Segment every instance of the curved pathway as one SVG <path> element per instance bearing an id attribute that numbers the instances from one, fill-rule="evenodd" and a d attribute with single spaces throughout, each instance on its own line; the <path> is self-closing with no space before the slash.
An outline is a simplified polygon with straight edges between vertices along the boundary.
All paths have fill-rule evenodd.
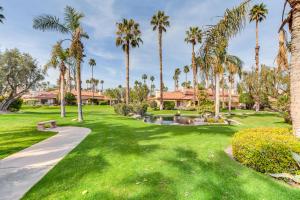
<path id="1" fill-rule="evenodd" d="M 78 127 L 58 127 L 47 131 L 59 132 L 57 134 L 32 146 L 14 154 L 1 160 L 0 161 L 0 200 L 12 200 L 19 199 L 50 170 L 66 155 L 80 143 L 91 131 L 90 129 Z"/>

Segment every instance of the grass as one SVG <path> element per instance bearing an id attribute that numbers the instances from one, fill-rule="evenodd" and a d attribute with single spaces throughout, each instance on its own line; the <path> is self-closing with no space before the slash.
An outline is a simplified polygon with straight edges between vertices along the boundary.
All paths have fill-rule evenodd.
<path id="1" fill-rule="evenodd" d="M 40 118 L 58 119 L 59 125 L 74 125 L 92 128 L 92 133 L 56 166 L 37 184 L 25 195 L 24 199 L 129 199 L 133 200 L 144 199 L 151 199 L 155 200 L 162 199 L 252 199 L 300 199 L 300 190 L 292 188 L 265 175 L 256 172 L 243 166 L 232 160 L 224 153 L 224 149 L 229 145 L 232 135 L 240 128 L 264 126 L 287 126 L 277 114 L 267 113 L 244 115 L 233 115 L 234 119 L 241 121 L 242 126 L 202 126 L 194 127 L 151 125 L 132 119 L 115 115 L 111 108 L 104 106 L 84 107 L 85 123 L 79 123 L 72 121 L 76 114 L 76 108 L 67 107 L 67 119 L 59 119 L 59 109 L 55 107 L 34 109 L 28 108 L 21 114 L 14 115 L 14 123 L 22 122 L 24 118 L 29 121 L 34 121 Z M 0 122 L 6 116 L 0 116 Z"/>

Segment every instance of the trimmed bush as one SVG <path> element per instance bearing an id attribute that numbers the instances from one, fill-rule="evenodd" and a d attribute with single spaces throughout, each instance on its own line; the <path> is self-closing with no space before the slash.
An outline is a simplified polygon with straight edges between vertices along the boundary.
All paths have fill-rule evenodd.
<path id="1" fill-rule="evenodd" d="M 134 104 L 132 105 L 133 111 L 135 114 L 143 116 L 146 114 L 148 106 L 148 104 L 144 103 L 142 104 Z"/>
<path id="2" fill-rule="evenodd" d="M 300 154 L 300 144 L 297 140 L 292 134 L 290 130 L 286 128 L 257 128 L 255 129 L 247 129 L 240 131 L 234 135 L 232 142 L 233 155 L 235 159 L 241 163 L 258 171 L 264 173 L 271 173 L 294 172 L 298 168 L 296 163 L 291 154 L 292 151 Z"/>
<path id="3" fill-rule="evenodd" d="M 157 110 L 158 109 L 158 105 L 156 101 L 151 101 L 149 104 L 150 108 L 154 109 L 152 110 Z"/>
<path id="4" fill-rule="evenodd" d="M 19 98 L 20 99 L 17 99 L 9 105 L 8 110 L 12 112 L 16 112 L 19 111 L 22 106 L 23 102 L 23 100 Z"/>
<path id="5" fill-rule="evenodd" d="M 126 116 L 131 113 L 133 112 L 133 107 L 131 105 L 127 105 L 124 103 L 120 103 L 115 105 L 114 106 L 114 110 L 116 114 L 117 112 L 117 114 Z"/>
<path id="6" fill-rule="evenodd" d="M 66 105 L 76 105 L 76 98 L 74 94 L 69 92 L 68 91 L 65 95 L 65 101 Z"/>
<path id="7" fill-rule="evenodd" d="M 164 110 L 174 110 L 175 108 L 175 102 L 173 101 L 164 101 L 163 104 Z"/>
<path id="8" fill-rule="evenodd" d="M 99 105 L 109 105 L 109 101 L 107 100 L 102 100 L 104 101 L 99 101 Z"/>

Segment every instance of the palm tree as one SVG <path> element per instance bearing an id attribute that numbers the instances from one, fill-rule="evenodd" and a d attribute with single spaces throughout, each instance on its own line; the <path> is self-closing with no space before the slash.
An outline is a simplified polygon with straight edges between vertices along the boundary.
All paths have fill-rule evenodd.
<path id="1" fill-rule="evenodd" d="M 103 88 L 104 80 L 102 80 L 100 81 L 101 85 L 101 92 L 103 92 Z"/>
<path id="2" fill-rule="evenodd" d="M 259 23 L 266 19 L 266 14 L 267 16 L 268 11 L 265 4 L 261 3 L 261 4 L 254 5 L 252 9 L 250 11 L 250 22 L 255 21 L 256 25 L 256 44 L 255 51 L 256 69 L 257 77 L 256 81 L 259 81 L 258 73 L 259 71 L 259 50 L 260 48 L 258 39 L 259 31 L 259 26 L 258 28 Z M 256 111 L 259 111 L 260 109 L 260 105 L 259 94 L 256 94 L 255 97 L 255 103 Z"/>
<path id="3" fill-rule="evenodd" d="M 96 61 L 95 60 L 91 58 L 89 61 L 89 64 L 92 70 L 92 75 L 91 79 L 93 80 L 94 78 L 93 79 L 93 74 L 94 66 L 96 66 Z M 92 99 L 94 100 L 94 94 L 95 87 L 94 82 L 92 82 Z M 94 101 L 93 101 L 92 100 L 92 104 L 94 104 Z"/>
<path id="4" fill-rule="evenodd" d="M 49 67 L 53 67 L 55 69 L 59 68 L 60 74 L 60 79 L 59 77 L 60 83 L 60 101 L 61 113 L 61 117 L 65 117 L 65 100 L 64 96 L 65 92 L 65 85 L 64 87 L 65 79 L 66 67 L 65 63 L 69 55 L 68 50 L 64 50 L 61 45 L 61 42 L 56 42 L 58 43 L 53 46 L 50 60 L 45 66 L 46 71 Z"/>
<path id="5" fill-rule="evenodd" d="M 3 23 L 3 21 L 5 18 L 5 16 L 4 15 L 0 13 L 0 23 Z M 0 11 L 3 11 L 3 7 L 1 5 L 0 7 Z"/>
<path id="6" fill-rule="evenodd" d="M 91 81 L 89 79 L 87 80 L 86 81 L 87 88 L 85 89 L 89 90 L 89 85 Z"/>
<path id="7" fill-rule="evenodd" d="M 239 57 L 231 55 L 227 55 L 226 59 L 226 63 L 225 63 L 227 71 L 228 71 L 229 89 L 229 93 L 228 110 L 229 114 L 231 114 L 232 96 L 232 85 L 233 85 L 235 80 L 235 76 L 238 74 L 241 79 L 242 72 L 243 62 Z"/>
<path id="8" fill-rule="evenodd" d="M 266 19 L 266 15 L 268 14 L 268 11 L 265 4 L 261 3 L 261 4 L 254 5 L 250 11 L 250 22 L 255 21 L 256 25 L 256 44 L 255 51 L 256 69 L 257 73 L 259 70 L 259 50 L 260 48 L 258 39 L 259 31 L 259 26 L 258 28 L 259 23 Z"/>
<path id="9" fill-rule="evenodd" d="M 198 27 L 190 27 L 188 31 L 186 31 L 186 35 L 185 42 L 192 44 L 192 62 L 193 78 L 193 82 L 194 92 L 193 97 L 194 105 L 196 105 L 196 95 L 197 89 L 196 91 L 197 83 L 197 69 L 195 52 L 194 48 L 197 43 L 201 43 L 202 41 L 202 32 L 200 28 Z"/>
<path id="10" fill-rule="evenodd" d="M 188 65 L 187 65 L 185 66 L 184 67 L 185 79 L 185 83 L 187 83 L 187 75 L 190 71 L 190 69 Z"/>
<path id="11" fill-rule="evenodd" d="M 81 26 L 81 21 L 84 16 L 84 14 L 75 10 L 75 9 L 66 5 L 64 13 L 64 21 L 65 22 L 61 23 L 59 18 L 55 16 L 49 15 L 42 15 L 34 18 L 33 23 L 33 28 L 44 31 L 48 30 L 52 31 L 56 31 L 65 34 L 67 34 L 71 37 L 62 41 L 71 41 L 70 50 L 70 56 L 74 57 L 76 64 L 76 83 L 77 93 L 78 115 L 78 120 L 79 122 L 83 121 L 82 107 L 81 86 L 81 63 L 83 60 L 83 56 L 84 47 L 81 41 L 81 38 L 88 38 L 88 35 L 83 30 Z"/>
<path id="12" fill-rule="evenodd" d="M 148 77 L 145 73 L 144 75 L 143 73 L 142 78 L 144 82 L 144 85 L 146 85 L 146 81 Z"/>
<path id="13" fill-rule="evenodd" d="M 176 68 L 174 74 L 173 78 L 175 85 L 174 89 L 175 91 L 178 90 L 179 86 L 179 76 L 181 73 L 181 72 L 180 68 Z"/>
<path id="14" fill-rule="evenodd" d="M 160 110 L 163 110 L 163 93 L 164 89 L 163 78 L 163 72 L 162 53 L 162 36 L 163 32 L 166 32 L 166 28 L 170 26 L 169 18 L 170 17 L 165 15 L 164 11 L 159 11 L 152 17 L 151 22 L 150 22 L 153 27 L 153 31 L 156 31 L 157 29 L 158 35 L 158 41 L 159 51 L 160 69 Z"/>
<path id="15" fill-rule="evenodd" d="M 150 76 L 151 85 L 150 88 L 151 91 L 150 92 L 152 96 L 153 94 L 154 91 L 153 91 L 155 87 L 154 83 L 155 77 L 154 76 Z"/>
<path id="16" fill-rule="evenodd" d="M 228 45 L 228 40 L 233 37 L 242 30 L 245 24 L 245 17 L 247 14 L 247 8 L 250 1 L 246 0 L 239 5 L 231 9 L 227 9 L 224 15 L 216 25 L 210 26 L 208 30 L 205 32 L 206 38 L 205 36 L 205 41 L 203 46 L 203 50 L 205 53 L 205 57 L 206 63 L 210 63 L 214 66 L 212 70 L 215 77 L 215 118 L 219 117 L 220 99 L 219 100 L 220 84 L 220 74 L 223 73 L 223 66 L 226 59 L 226 52 Z"/>
<path id="17" fill-rule="evenodd" d="M 132 19 L 126 20 L 128 19 L 123 19 L 122 22 L 117 23 L 117 27 L 116 36 L 117 34 L 116 42 L 116 46 L 122 46 L 123 51 L 125 52 L 126 58 L 126 104 L 130 103 L 129 102 L 130 91 L 129 80 L 129 69 L 130 61 L 129 63 L 130 51 L 130 47 L 132 48 L 139 47 L 139 44 L 143 42 L 141 38 L 141 33 L 140 28 L 138 23 L 137 23 Z"/>
<path id="18" fill-rule="evenodd" d="M 299 78 L 300 70 L 300 42 L 299 44 L 300 38 L 300 14 L 299 10 L 300 4 L 299 0 L 286 0 L 284 7 L 284 11 L 287 4 L 289 4 L 291 8 L 288 15 L 286 19 L 282 18 L 282 24 L 280 28 L 281 35 L 285 25 L 288 24 L 290 29 L 291 37 L 291 59 L 289 69 L 290 67 L 291 84 L 290 88 L 291 98 L 291 114 L 294 134 L 299 136 L 300 132 L 300 90 L 299 83 L 300 85 L 300 76 Z M 284 57 L 281 57 L 281 60 L 285 60 Z"/>

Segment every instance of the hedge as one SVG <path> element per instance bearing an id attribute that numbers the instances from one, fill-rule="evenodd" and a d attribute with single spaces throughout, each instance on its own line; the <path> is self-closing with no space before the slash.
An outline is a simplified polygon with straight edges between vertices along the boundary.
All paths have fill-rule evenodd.
<path id="1" fill-rule="evenodd" d="M 300 153 L 300 145 L 298 141 L 294 135 L 293 136 L 290 129 L 284 128 L 258 128 L 254 129 L 247 129 L 240 131 L 234 135 L 232 142 L 232 146 L 233 154 L 234 158 L 241 163 L 258 171 L 264 173 L 273 173 L 294 172 L 298 169 L 297 164 L 292 157 L 291 152 Z"/>

